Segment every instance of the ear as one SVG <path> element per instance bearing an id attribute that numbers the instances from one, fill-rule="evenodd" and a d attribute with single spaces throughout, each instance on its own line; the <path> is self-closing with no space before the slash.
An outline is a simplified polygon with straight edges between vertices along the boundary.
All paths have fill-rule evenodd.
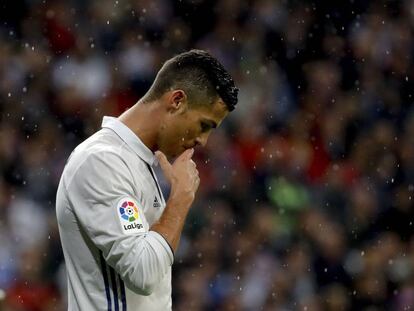
<path id="1" fill-rule="evenodd" d="M 169 98 L 169 111 L 172 112 L 176 112 L 185 111 L 187 108 L 187 94 L 182 90 L 173 90 L 170 95 Z"/>

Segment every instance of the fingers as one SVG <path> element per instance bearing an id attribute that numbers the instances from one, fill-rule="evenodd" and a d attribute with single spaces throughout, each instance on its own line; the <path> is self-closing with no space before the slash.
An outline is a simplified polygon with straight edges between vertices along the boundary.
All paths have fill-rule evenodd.
<path id="1" fill-rule="evenodd" d="M 164 173 L 166 178 L 169 180 L 171 180 L 172 172 L 172 167 L 170 163 L 164 154 L 160 151 L 156 151 L 155 154 L 158 159 L 159 162 L 162 170 L 163 170 Z"/>
<path id="2" fill-rule="evenodd" d="M 194 153 L 194 149 L 192 148 L 190 149 L 185 150 L 187 151 L 188 150 L 187 158 L 190 159 L 191 159 Z"/>
<path id="3" fill-rule="evenodd" d="M 165 176 L 172 186 L 186 189 L 190 188 L 194 193 L 198 189 L 200 182 L 199 173 L 197 169 L 196 163 L 191 159 L 194 153 L 194 149 L 192 148 L 185 151 L 175 160 L 174 165 L 170 163 L 164 153 L 160 151 L 156 151 L 155 154 L 159 162 Z"/>
<path id="4" fill-rule="evenodd" d="M 194 153 L 194 149 L 192 148 L 188 149 L 187 149 L 176 159 L 179 160 L 186 160 L 191 159 Z"/>
<path id="5" fill-rule="evenodd" d="M 198 175 L 197 176 L 195 180 L 195 188 L 197 191 L 198 188 L 200 183 L 200 179 Z"/>
<path id="6" fill-rule="evenodd" d="M 193 163 L 194 167 L 194 180 L 197 186 L 197 188 L 200 182 L 199 172 L 196 168 L 196 164 L 192 161 L 191 162 Z"/>
<path id="7" fill-rule="evenodd" d="M 199 185 L 200 181 L 199 172 L 197 169 L 197 167 L 196 163 L 192 160 L 190 159 L 188 163 L 189 163 L 190 167 L 190 171 L 192 171 L 191 175 L 192 175 L 193 184 L 195 185 L 195 189 L 197 189 Z"/>

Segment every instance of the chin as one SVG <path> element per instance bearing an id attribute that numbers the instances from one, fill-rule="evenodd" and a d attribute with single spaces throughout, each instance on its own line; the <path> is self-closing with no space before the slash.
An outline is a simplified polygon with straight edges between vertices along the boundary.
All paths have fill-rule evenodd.
<path id="1" fill-rule="evenodd" d="M 174 159 L 180 155 L 187 149 L 190 149 L 182 145 L 178 145 L 178 144 L 174 146 L 171 146 L 175 148 L 165 148 L 165 151 L 163 151 L 167 158 L 170 160 Z"/>
<path id="2" fill-rule="evenodd" d="M 173 151 L 175 152 L 172 152 L 171 157 L 174 158 L 175 158 L 182 154 L 186 149 L 184 146 L 181 146 L 177 149 Z"/>
<path id="3" fill-rule="evenodd" d="M 171 160 L 174 159 L 181 154 L 180 150 L 173 150 L 175 151 L 171 151 L 167 153 L 166 154 L 167 158 Z"/>

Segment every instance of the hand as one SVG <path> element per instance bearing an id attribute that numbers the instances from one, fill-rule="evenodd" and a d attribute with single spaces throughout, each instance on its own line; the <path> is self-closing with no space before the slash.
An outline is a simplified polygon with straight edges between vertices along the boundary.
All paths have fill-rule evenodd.
<path id="1" fill-rule="evenodd" d="M 171 191 L 169 200 L 176 200 L 181 203 L 190 205 L 193 201 L 200 182 L 198 171 L 195 162 L 191 159 L 195 150 L 191 148 L 185 151 L 176 159 L 172 165 L 170 163 L 162 152 L 158 151 L 155 153 L 159 161 L 160 165 L 167 180 L 171 186 Z"/>

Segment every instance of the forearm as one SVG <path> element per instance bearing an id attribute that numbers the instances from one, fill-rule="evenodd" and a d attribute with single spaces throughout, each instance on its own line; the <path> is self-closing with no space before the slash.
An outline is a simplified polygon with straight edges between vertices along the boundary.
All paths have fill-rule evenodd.
<path id="1" fill-rule="evenodd" d="M 116 272 L 119 273 L 126 286 L 135 293 L 142 295 L 147 295 L 151 294 L 153 290 L 165 276 L 173 262 L 173 254 L 164 238 L 157 233 L 149 231 L 147 234 L 126 236 L 114 242 L 101 244 L 102 237 L 95 240 L 98 247 L 102 250 L 102 254 L 106 262 L 115 269 Z"/>
<path id="2" fill-rule="evenodd" d="M 200 182 L 196 165 L 191 159 L 194 149 L 190 148 L 185 151 L 175 160 L 173 166 L 169 163 L 165 155 L 158 150 L 156 154 L 158 158 L 165 175 L 171 186 L 171 192 L 165 209 L 159 220 L 149 229 L 162 235 L 169 244 L 174 252 L 177 250 L 181 234 L 188 211 L 193 201 Z"/>
<path id="3" fill-rule="evenodd" d="M 174 252 L 177 250 L 180 238 L 188 211 L 191 204 L 193 200 L 175 200 L 174 198 L 170 198 L 168 201 L 163 213 L 160 218 L 150 229 L 151 230 L 156 232 L 163 236 L 172 248 Z"/>

